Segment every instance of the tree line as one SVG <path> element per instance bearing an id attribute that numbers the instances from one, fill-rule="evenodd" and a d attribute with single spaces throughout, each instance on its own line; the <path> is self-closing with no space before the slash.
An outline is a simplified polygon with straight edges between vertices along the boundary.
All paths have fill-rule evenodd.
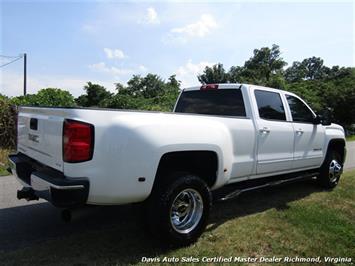
<path id="1" fill-rule="evenodd" d="M 355 68 L 335 66 L 329 67 L 324 65 L 324 61 L 318 57 L 313 57 L 293 62 L 288 68 L 286 61 L 282 58 L 279 46 L 273 44 L 272 47 L 264 47 L 254 50 L 252 56 L 241 66 L 233 66 L 226 70 L 221 62 L 212 66 L 206 66 L 203 72 L 196 78 L 201 84 L 220 83 L 247 83 L 277 88 L 293 92 L 305 99 L 317 113 L 321 113 L 326 108 L 331 108 L 334 117 L 334 121 L 349 129 L 355 122 Z M 85 85 L 83 94 L 75 98 L 66 90 L 54 88 L 43 89 L 34 94 L 9 98 L 0 94 L 0 108 L 3 109 L 0 114 L 0 123 L 6 124 L 6 108 L 13 105 L 56 106 L 71 107 L 75 106 L 146 110 L 165 111 L 171 111 L 181 88 L 181 83 L 174 74 L 165 80 L 158 75 L 150 73 L 144 76 L 133 75 L 126 85 L 119 83 L 115 83 L 115 93 L 111 92 L 101 85 L 89 82 Z M 0 131 L 0 136 L 5 134 Z"/>
<path id="2" fill-rule="evenodd" d="M 203 73 L 197 77 L 202 84 L 225 82 L 247 83 L 277 88 L 293 92 L 305 99 L 317 113 L 322 113 L 324 109 L 330 108 L 333 114 L 333 120 L 347 128 L 351 127 L 355 122 L 355 67 L 341 67 L 337 66 L 329 67 L 324 65 L 324 61 L 318 57 L 307 58 L 301 61 L 294 61 L 292 65 L 285 69 L 286 63 L 282 57 L 279 46 L 274 45 L 270 48 L 266 47 L 259 49 L 255 49 L 251 58 L 245 62 L 243 66 L 232 66 L 227 72 L 221 63 L 215 65 L 211 67 L 206 67 Z"/>

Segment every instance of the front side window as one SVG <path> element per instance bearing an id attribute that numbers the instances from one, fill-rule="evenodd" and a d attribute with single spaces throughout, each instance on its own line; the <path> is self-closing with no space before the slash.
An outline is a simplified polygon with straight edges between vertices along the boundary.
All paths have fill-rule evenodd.
<path id="1" fill-rule="evenodd" d="M 295 97 L 290 95 L 286 95 L 287 100 L 289 105 L 292 116 L 294 122 L 312 123 L 314 119 L 314 116 L 310 109 L 305 105 L 302 101 Z"/>
<path id="2" fill-rule="evenodd" d="M 234 116 L 245 117 L 246 115 L 244 103 L 241 90 L 239 89 L 217 89 L 215 90 L 200 90 L 186 91 L 182 93 L 176 106 L 175 112 L 184 113 L 204 114 L 209 115 Z"/>
<path id="3" fill-rule="evenodd" d="M 255 95 L 257 103 L 260 118 L 273 120 L 277 120 L 286 121 L 286 117 L 284 107 L 279 93 L 267 91 L 259 90 L 255 90 Z"/>

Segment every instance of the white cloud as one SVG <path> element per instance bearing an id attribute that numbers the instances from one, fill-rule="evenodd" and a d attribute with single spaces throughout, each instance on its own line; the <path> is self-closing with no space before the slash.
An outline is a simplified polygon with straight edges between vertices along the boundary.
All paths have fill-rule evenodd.
<path id="1" fill-rule="evenodd" d="M 83 25 L 82 26 L 82 30 L 85 32 L 90 34 L 97 33 L 99 29 L 98 25 L 94 24 L 85 24 Z"/>
<path id="2" fill-rule="evenodd" d="M 174 39 L 174 38 L 181 41 L 185 41 L 190 38 L 198 37 L 201 38 L 206 36 L 212 32 L 212 31 L 218 27 L 218 25 L 215 19 L 212 15 L 208 14 L 203 14 L 198 21 L 195 22 L 182 27 L 178 27 L 174 28 L 171 29 L 169 37 Z"/>
<path id="3" fill-rule="evenodd" d="M 99 62 L 99 63 L 89 65 L 88 67 L 92 70 L 97 72 L 106 73 L 110 75 L 114 76 L 115 79 L 117 79 L 121 80 L 122 76 L 124 76 L 136 74 L 145 74 L 148 72 L 148 68 L 143 65 L 139 65 L 135 67 L 129 68 L 119 68 L 114 66 L 110 66 L 106 65 L 107 64 L 103 62 Z"/>
<path id="4" fill-rule="evenodd" d="M 88 66 L 91 69 L 97 71 L 103 72 L 107 72 L 108 70 L 108 68 L 107 68 L 105 63 L 103 62 L 99 62 L 101 63 L 92 64 Z"/>
<path id="5" fill-rule="evenodd" d="M 112 81 L 104 80 L 100 80 L 89 78 L 70 76 L 44 75 L 40 75 L 29 75 L 27 81 L 27 90 L 28 94 L 32 94 L 43 88 L 59 88 L 67 90 L 74 96 L 76 97 L 84 93 L 83 87 L 85 86 L 88 81 L 99 84 L 103 86 L 114 93 L 115 87 L 114 83 L 118 80 L 110 80 Z M 11 72 L 7 71 L 6 73 L 2 73 L 0 81 L 0 93 L 4 94 L 8 96 L 18 96 L 23 95 L 23 74 L 21 73 Z"/>
<path id="6" fill-rule="evenodd" d="M 214 65 L 214 63 L 205 61 L 202 61 L 198 63 L 194 64 L 190 58 L 187 63 L 184 65 L 179 67 L 176 71 L 176 78 L 182 82 L 182 88 L 193 86 L 199 84 L 197 77 L 197 75 L 202 73 L 206 66 L 210 66 Z"/>
<path id="7" fill-rule="evenodd" d="M 95 64 L 89 65 L 89 68 L 95 71 L 99 72 L 103 72 L 117 76 L 132 74 L 134 71 L 131 69 L 119 68 L 112 66 L 107 66 L 104 62 L 100 62 Z"/>
<path id="8" fill-rule="evenodd" d="M 140 24 L 160 24 L 160 20 L 156 11 L 153 7 L 148 7 L 146 11 L 146 16 L 145 14 L 144 18 L 139 21 Z"/>
<path id="9" fill-rule="evenodd" d="M 140 65 L 139 64 L 138 69 L 141 73 L 145 73 L 148 72 L 147 66 L 146 68 L 144 65 Z"/>
<path id="10" fill-rule="evenodd" d="M 118 49 L 116 49 L 104 48 L 104 52 L 105 52 L 107 58 L 110 59 L 122 59 L 126 57 L 126 56 L 122 50 Z"/>
<path id="11" fill-rule="evenodd" d="M 151 7 L 147 9 L 147 22 L 150 24 L 159 24 L 160 22 L 159 17 L 158 19 L 158 15 L 156 11 L 153 7 Z"/>

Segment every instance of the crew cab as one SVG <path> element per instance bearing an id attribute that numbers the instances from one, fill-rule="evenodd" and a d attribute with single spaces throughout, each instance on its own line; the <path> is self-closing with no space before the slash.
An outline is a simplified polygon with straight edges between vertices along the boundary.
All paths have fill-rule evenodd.
<path id="1" fill-rule="evenodd" d="M 9 156 L 13 173 L 24 186 L 17 196 L 29 200 L 43 198 L 60 208 L 71 208 L 86 205 L 115 205 L 144 202 L 150 227 L 157 236 L 173 244 L 184 245 L 190 244 L 200 236 L 207 225 L 213 193 L 228 188 L 221 199 L 229 199 L 248 189 L 276 184 L 304 177 L 316 177 L 318 183 L 327 188 L 334 188 L 339 182 L 345 158 L 345 144 L 344 129 L 339 125 L 331 123 L 327 117 L 320 118 L 300 97 L 290 92 L 271 88 L 244 84 L 210 84 L 182 90 L 172 113 L 79 108 L 20 107 L 18 117 L 18 134 L 17 153 Z M 255 181 L 253 187 L 247 187 L 248 181 Z M 243 184 L 242 188 L 236 185 Z"/>

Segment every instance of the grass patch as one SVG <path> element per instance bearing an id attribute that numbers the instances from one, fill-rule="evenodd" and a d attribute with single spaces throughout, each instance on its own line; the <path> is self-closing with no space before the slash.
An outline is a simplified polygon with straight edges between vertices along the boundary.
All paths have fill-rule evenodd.
<path id="1" fill-rule="evenodd" d="M 210 222 L 206 231 L 197 243 L 188 247 L 176 249 L 162 248 L 152 235 L 147 233 L 143 223 L 144 217 L 139 206 L 126 206 L 114 210 L 116 216 L 110 226 L 102 226 L 98 223 L 92 228 L 75 231 L 47 240 L 42 243 L 38 241 L 24 248 L 15 248 L 9 251 L 0 251 L 0 260 L 3 265 L 9 264 L 24 265 L 62 264 L 81 265 L 140 265 L 142 257 L 157 257 L 162 260 L 165 256 L 179 258 L 192 256 L 197 258 L 223 256 L 241 256 L 246 257 L 277 256 L 322 257 L 326 256 L 337 257 L 355 257 L 355 170 L 344 174 L 338 187 L 331 191 L 324 191 L 311 182 L 303 182 L 245 194 L 234 200 L 223 203 L 216 203 L 211 213 Z M 94 217 L 86 217 L 73 222 L 77 227 L 84 226 Z"/>
<path id="2" fill-rule="evenodd" d="M 352 136 L 347 136 L 346 139 L 348 141 L 355 141 L 355 135 L 350 135 Z"/>
<path id="3" fill-rule="evenodd" d="M 0 165 L 0 176 L 6 176 L 11 174 L 7 171 L 7 167 Z"/>
<path id="4" fill-rule="evenodd" d="M 0 148 L 0 176 L 5 176 L 11 174 L 7 171 L 8 165 L 8 156 L 11 150 L 7 149 L 4 149 Z"/>

